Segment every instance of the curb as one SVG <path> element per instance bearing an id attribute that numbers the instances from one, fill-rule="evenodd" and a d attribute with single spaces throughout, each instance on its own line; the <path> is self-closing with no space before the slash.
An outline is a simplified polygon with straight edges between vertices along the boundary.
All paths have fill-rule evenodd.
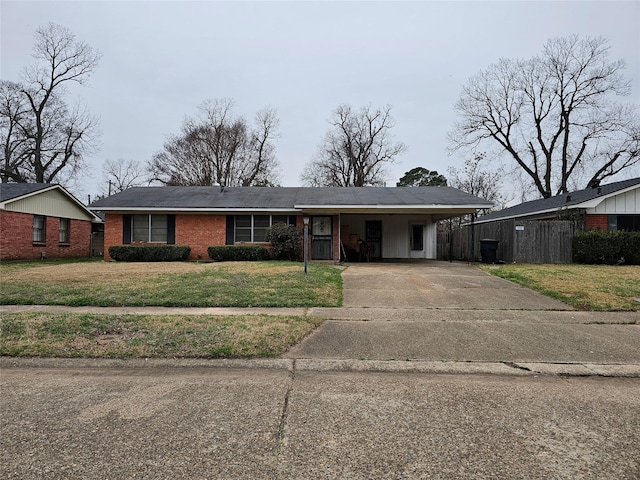
<path id="1" fill-rule="evenodd" d="M 538 376 L 542 375 L 580 377 L 611 377 L 640 378 L 640 365 L 618 364 L 553 363 L 509 362 L 470 362 L 409 360 L 403 361 L 312 359 L 307 358 L 289 359 L 89 359 L 0 357 L 0 368 L 57 368 L 102 369 L 106 368 L 135 369 L 154 369 L 217 368 L 256 370 L 264 369 L 277 370 L 285 370 L 292 373 L 305 371 L 310 372 L 377 373 L 459 374 L 483 374 L 513 376 Z"/>

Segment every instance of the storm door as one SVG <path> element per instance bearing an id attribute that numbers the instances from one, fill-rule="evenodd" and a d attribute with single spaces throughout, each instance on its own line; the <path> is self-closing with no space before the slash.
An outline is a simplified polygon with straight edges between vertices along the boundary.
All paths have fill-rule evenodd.
<path id="1" fill-rule="evenodd" d="M 329 216 L 314 216 L 311 220 L 311 258 L 314 260 L 332 260 L 332 218 Z"/>

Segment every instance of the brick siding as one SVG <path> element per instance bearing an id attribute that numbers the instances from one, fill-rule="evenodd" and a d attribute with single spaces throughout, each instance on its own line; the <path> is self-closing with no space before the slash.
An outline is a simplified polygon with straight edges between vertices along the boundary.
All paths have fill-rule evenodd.
<path id="1" fill-rule="evenodd" d="M 207 247 L 226 244 L 226 215 L 177 214 L 175 218 L 175 245 L 185 245 L 191 247 L 190 259 L 195 260 L 200 258 L 208 260 Z M 122 214 L 107 214 L 105 218 L 104 251 L 105 260 L 110 260 L 108 250 L 110 246 L 122 245 L 123 225 Z M 340 245 L 338 240 L 339 218 L 336 214 L 333 218 L 333 257 L 336 262 L 340 259 Z M 303 216 L 297 216 L 295 225 L 303 231 Z M 311 251 L 311 235 L 309 241 L 309 256 Z"/>
<path id="2" fill-rule="evenodd" d="M 45 222 L 45 243 L 33 243 L 33 214 L 0 210 L 0 259 L 4 260 L 31 259 L 40 259 L 43 251 L 47 258 L 61 258 L 90 257 L 91 231 L 91 221 L 70 219 L 69 244 L 59 244 L 59 218 L 47 216 Z"/>
<path id="3" fill-rule="evenodd" d="M 187 245 L 191 247 L 190 259 L 208 259 L 207 247 L 212 246 L 225 245 L 226 241 L 226 215 L 176 215 L 175 224 L 175 241 L 177 245 Z"/>
<path id="4" fill-rule="evenodd" d="M 208 259 L 207 247 L 217 245 L 224 245 L 226 241 L 226 215 L 188 215 L 175 215 L 175 244 L 191 247 L 190 259 L 195 260 L 199 258 Z M 107 214 L 105 218 L 104 253 L 105 260 L 111 260 L 108 251 L 109 246 L 122 245 L 123 235 L 123 214 Z"/>
<path id="5" fill-rule="evenodd" d="M 597 230 L 608 231 L 608 214 L 595 214 L 593 215 L 586 215 L 585 228 L 587 231 L 592 230 Z"/>

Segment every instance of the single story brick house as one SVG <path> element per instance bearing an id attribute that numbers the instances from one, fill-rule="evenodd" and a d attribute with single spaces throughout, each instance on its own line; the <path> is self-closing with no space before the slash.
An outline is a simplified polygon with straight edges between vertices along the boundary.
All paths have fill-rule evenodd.
<path id="1" fill-rule="evenodd" d="M 513 219 L 522 221 L 529 220 L 555 220 L 559 218 L 568 217 L 571 213 L 584 215 L 584 230 L 596 230 L 613 231 L 617 230 L 640 231 L 640 177 L 602 185 L 594 185 L 588 188 L 544 199 L 540 199 L 527 202 L 480 217 L 475 221 L 476 225 L 504 220 Z"/>
<path id="2" fill-rule="evenodd" d="M 108 251 L 109 246 L 136 243 L 153 243 L 187 245 L 191 247 L 191 259 L 207 258 L 207 247 L 218 245 L 265 244 L 265 234 L 272 223 L 284 222 L 303 228 L 305 217 L 309 218 L 310 256 L 312 260 L 340 260 L 345 251 L 356 257 L 361 243 L 366 242 L 371 260 L 415 258 L 436 258 L 436 221 L 475 212 L 479 209 L 490 207 L 492 203 L 450 187 L 242 187 L 194 186 L 190 187 L 136 187 L 95 202 L 88 208 L 105 213 L 105 258 L 109 260 Z"/>
<path id="3" fill-rule="evenodd" d="M 101 223 L 100 219 L 64 188 L 56 184 L 28 183 L 1 183 L 0 188 L 0 260 L 51 258 L 76 257 L 90 257 L 93 225 Z"/>

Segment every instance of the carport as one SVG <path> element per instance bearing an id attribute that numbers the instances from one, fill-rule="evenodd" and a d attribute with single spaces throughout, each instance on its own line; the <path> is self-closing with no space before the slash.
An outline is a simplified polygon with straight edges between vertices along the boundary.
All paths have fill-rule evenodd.
<path id="1" fill-rule="evenodd" d="M 436 259 L 437 225 L 439 221 L 476 212 L 480 209 L 490 207 L 491 203 L 450 187 L 401 187 L 389 188 L 359 187 L 355 188 L 327 188 L 305 193 L 305 202 L 296 203 L 295 208 L 310 218 L 311 260 L 322 260 L 375 261 L 395 259 Z M 363 243 L 369 255 L 363 254 Z"/>

